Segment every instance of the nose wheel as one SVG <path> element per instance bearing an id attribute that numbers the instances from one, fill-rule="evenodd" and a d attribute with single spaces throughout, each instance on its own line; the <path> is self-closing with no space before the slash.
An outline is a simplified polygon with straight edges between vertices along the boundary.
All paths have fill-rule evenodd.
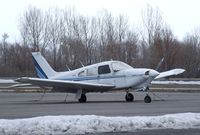
<path id="1" fill-rule="evenodd" d="M 151 97 L 147 94 L 144 99 L 144 102 L 147 103 L 151 103 Z"/>
<path id="2" fill-rule="evenodd" d="M 134 99 L 134 97 L 132 93 L 127 93 L 125 97 L 126 101 L 128 102 L 132 102 Z"/>

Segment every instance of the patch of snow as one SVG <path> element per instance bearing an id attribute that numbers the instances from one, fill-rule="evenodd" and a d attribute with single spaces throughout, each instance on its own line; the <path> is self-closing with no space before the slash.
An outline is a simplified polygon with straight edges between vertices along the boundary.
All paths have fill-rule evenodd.
<path id="1" fill-rule="evenodd" d="M 187 84 L 196 85 L 200 85 L 200 81 L 152 81 L 152 84 Z"/>
<path id="2" fill-rule="evenodd" d="M 92 115 L 84 115 L 62 116 L 47 116 L 31 118 L 23 119 L 13 119 L 15 120 L 0 119 L 0 134 L 19 135 L 24 134 L 28 135 L 37 134 L 83 134 L 87 133 L 110 132 L 130 132 L 139 129 L 181 129 L 196 128 L 200 128 L 200 113 L 181 113 L 179 114 L 171 114 L 159 116 L 146 116 L 124 117 L 108 117 Z"/>
<path id="3" fill-rule="evenodd" d="M 0 83 L 15 83 L 15 81 L 11 79 L 0 79 Z"/>

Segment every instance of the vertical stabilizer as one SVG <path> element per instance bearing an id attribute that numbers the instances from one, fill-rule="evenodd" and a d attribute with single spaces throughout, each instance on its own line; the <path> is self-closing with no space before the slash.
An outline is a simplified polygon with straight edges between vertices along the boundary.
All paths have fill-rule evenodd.
<path id="1" fill-rule="evenodd" d="M 37 75 L 39 78 L 43 78 L 47 79 L 50 78 L 56 74 L 56 73 L 48 63 L 44 57 L 42 56 L 40 52 L 33 52 L 32 55 L 33 60 L 37 74 Z"/>

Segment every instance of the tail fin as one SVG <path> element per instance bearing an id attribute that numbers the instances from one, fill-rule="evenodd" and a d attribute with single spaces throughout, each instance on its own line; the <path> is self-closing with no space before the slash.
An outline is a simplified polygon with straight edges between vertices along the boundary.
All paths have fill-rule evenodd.
<path id="1" fill-rule="evenodd" d="M 37 74 L 37 75 L 39 78 L 43 78 L 47 79 L 55 75 L 56 73 L 51 67 L 45 59 L 41 54 L 40 52 L 33 52 L 32 55 L 33 60 Z"/>

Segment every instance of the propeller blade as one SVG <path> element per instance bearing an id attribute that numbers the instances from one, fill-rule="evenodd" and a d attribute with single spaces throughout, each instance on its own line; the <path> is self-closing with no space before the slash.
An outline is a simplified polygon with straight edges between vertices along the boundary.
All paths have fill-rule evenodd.
<path id="1" fill-rule="evenodd" d="M 160 61 L 155 69 L 157 71 L 160 67 L 164 60 L 164 56 Z"/>

